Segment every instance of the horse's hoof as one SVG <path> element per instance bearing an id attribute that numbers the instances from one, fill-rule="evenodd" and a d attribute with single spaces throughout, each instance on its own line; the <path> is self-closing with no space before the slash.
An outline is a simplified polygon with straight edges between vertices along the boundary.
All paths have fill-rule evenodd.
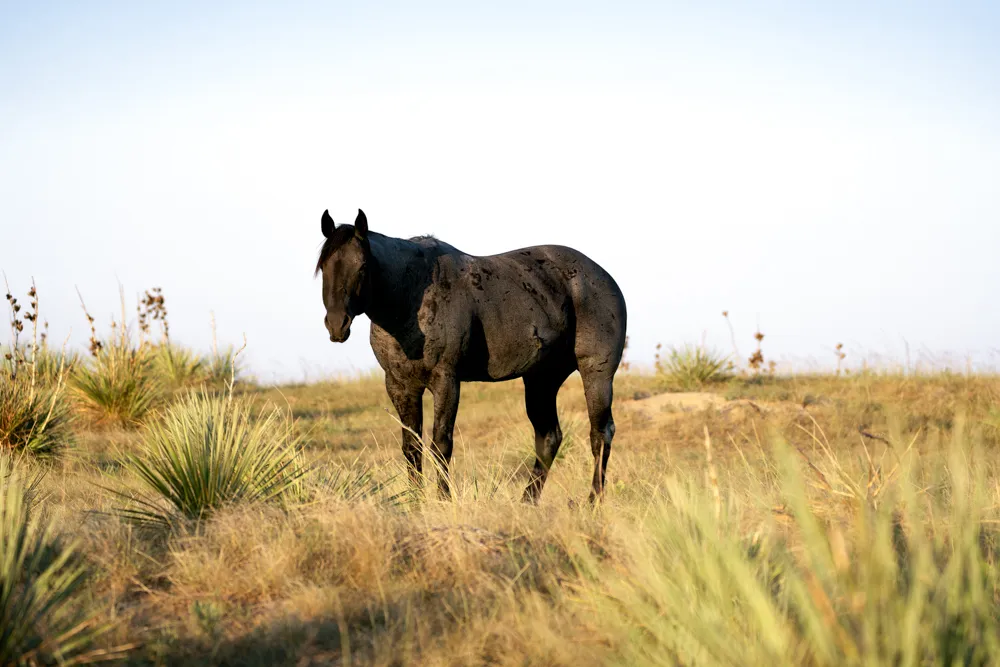
<path id="1" fill-rule="evenodd" d="M 535 491 L 530 485 L 524 492 L 521 499 L 523 503 L 527 504 L 538 505 L 540 497 L 540 492 Z"/>

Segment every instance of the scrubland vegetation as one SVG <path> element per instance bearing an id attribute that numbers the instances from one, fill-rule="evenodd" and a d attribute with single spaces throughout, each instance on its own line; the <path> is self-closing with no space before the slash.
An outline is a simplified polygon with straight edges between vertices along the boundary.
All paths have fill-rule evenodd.
<path id="1" fill-rule="evenodd" d="M 47 341 L 34 287 L 24 307 L 8 295 L 14 325 L 0 376 L 0 664 L 80 663 L 101 660 L 127 664 L 592 665 L 983 665 L 1000 663 L 1000 378 L 992 375 L 854 370 L 820 375 L 782 375 L 765 362 L 760 333 L 748 359 L 687 345 L 662 352 L 655 372 L 622 371 L 616 381 L 616 434 L 604 502 L 594 508 L 586 503 L 592 462 L 580 378 L 571 377 L 558 398 L 564 441 L 538 507 L 519 502 L 534 456 L 520 382 L 465 385 L 456 431 L 452 502 L 412 490 L 402 467 L 398 427 L 378 375 L 269 388 L 242 379 L 236 350 L 199 355 L 170 340 L 163 294 L 146 293 L 130 328 L 125 309 L 105 334 L 93 321 L 91 348 L 76 354 Z"/>

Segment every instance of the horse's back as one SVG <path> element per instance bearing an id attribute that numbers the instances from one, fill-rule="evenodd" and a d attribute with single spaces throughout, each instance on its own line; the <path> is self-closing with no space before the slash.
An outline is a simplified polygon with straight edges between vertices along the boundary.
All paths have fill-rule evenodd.
<path id="1" fill-rule="evenodd" d="M 501 273 L 499 286 L 505 293 L 501 301 L 514 299 L 523 305 L 508 315 L 508 322 L 519 318 L 536 319 L 545 324 L 541 337 L 549 336 L 557 338 L 559 343 L 572 344 L 571 350 L 578 359 L 598 360 L 601 365 L 613 363 L 616 368 L 624 346 L 626 323 L 626 308 L 622 292 L 610 274 L 583 253 L 572 248 L 556 245 L 545 245 L 525 248 L 483 258 L 477 258 L 479 267 L 494 267 Z"/>

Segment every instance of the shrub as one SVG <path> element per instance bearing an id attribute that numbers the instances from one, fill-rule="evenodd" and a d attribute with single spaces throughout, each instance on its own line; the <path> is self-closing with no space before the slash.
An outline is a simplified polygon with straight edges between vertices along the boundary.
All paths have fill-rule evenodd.
<path id="1" fill-rule="evenodd" d="M 90 643 L 106 629 L 95 624 L 92 618 L 80 610 L 77 598 L 88 571 L 72 545 L 63 544 L 47 522 L 31 519 L 32 497 L 38 478 L 25 473 L 9 453 L 0 452 L 0 665 L 70 664 L 88 659 L 86 651 Z"/>
<path id="2" fill-rule="evenodd" d="M 80 356 L 77 352 L 69 351 L 54 352 L 46 346 L 42 346 L 37 350 L 33 361 L 36 373 L 36 381 L 40 386 L 49 387 L 64 383 L 80 362 Z"/>
<path id="3" fill-rule="evenodd" d="M 30 378 L 34 374 L 36 386 L 49 388 L 64 382 L 80 362 L 80 357 L 78 353 L 70 351 L 54 352 L 45 345 L 40 345 L 32 351 L 31 347 L 21 346 L 15 351 L 8 345 L 0 346 L 0 356 L 5 361 L 2 370 L 6 375 L 23 374 Z"/>
<path id="4" fill-rule="evenodd" d="M 22 452 L 41 457 L 54 456 L 73 440 L 72 413 L 64 395 L 64 386 L 60 384 L 50 389 L 39 389 L 33 386 L 25 375 L 13 376 L 0 373 L 0 449 Z"/>
<path id="5" fill-rule="evenodd" d="M 131 427 L 139 425 L 156 406 L 160 398 L 161 387 L 153 370 L 151 356 L 147 347 L 142 346 L 134 347 L 126 327 L 121 326 L 114 334 L 111 340 L 95 348 L 94 355 L 88 364 L 81 364 L 73 374 L 71 383 L 79 404 L 95 423 Z"/>
<path id="6" fill-rule="evenodd" d="M 657 373 L 663 377 L 671 388 L 687 391 L 700 388 L 707 384 L 728 380 L 733 366 L 728 357 L 704 346 L 686 345 L 680 348 L 670 348 L 664 361 L 657 351 L 656 364 Z"/>
<path id="7" fill-rule="evenodd" d="M 206 362 L 191 351 L 174 344 L 166 343 L 152 349 L 153 370 L 165 388 L 172 391 L 177 391 L 196 386 L 205 379 Z"/>
<path id="8" fill-rule="evenodd" d="M 221 353 L 216 349 L 204 359 L 202 365 L 205 384 L 210 388 L 220 390 L 225 389 L 239 380 L 241 373 L 241 365 L 238 358 L 239 352 L 230 346 Z"/>
<path id="9" fill-rule="evenodd" d="M 121 493 L 135 502 L 135 506 L 121 510 L 123 515 L 143 523 L 170 525 L 179 519 L 199 520 L 232 503 L 272 501 L 279 498 L 294 487 L 305 471 L 298 456 L 299 439 L 290 420 L 277 409 L 267 408 L 257 414 L 248 401 L 234 398 L 231 394 L 223 396 L 200 392 L 189 395 L 168 409 L 162 419 L 147 426 L 139 453 L 127 457 L 125 466 L 136 473 L 143 487 L 138 494 Z"/>
<path id="10" fill-rule="evenodd" d="M 39 296 L 33 283 L 28 295 L 29 302 L 27 311 L 23 313 L 17 299 L 8 291 L 6 295 L 10 313 L 11 343 L 0 350 L 0 451 L 6 450 L 26 453 L 38 456 L 48 456 L 56 453 L 73 438 L 70 426 L 71 413 L 64 399 L 67 355 L 52 355 L 45 345 L 46 334 L 42 332 L 41 343 L 38 336 Z M 20 339 L 26 321 L 32 324 L 30 344 L 21 344 Z"/>

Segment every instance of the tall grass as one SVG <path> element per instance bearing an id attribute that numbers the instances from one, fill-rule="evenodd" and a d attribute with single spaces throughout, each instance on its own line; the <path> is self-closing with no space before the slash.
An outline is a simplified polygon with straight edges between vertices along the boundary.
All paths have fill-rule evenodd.
<path id="1" fill-rule="evenodd" d="M 277 499 L 290 490 L 305 471 L 298 458 L 299 440 L 289 419 L 279 410 L 272 408 L 257 412 L 248 400 L 199 392 L 185 397 L 168 409 L 162 419 L 147 425 L 139 451 L 126 457 L 126 467 L 137 475 L 142 487 L 140 492 L 131 496 L 134 506 L 121 510 L 124 515 L 137 521 L 170 526 L 180 519 L 199 520 L 228 505 L 239 503 L 265 502 Z"/>
<path id="2" fill-rule="evenodd" d="M 398 507 L 414 501 L 416 497 L 414 490 L 407 487 L 400 491 L 393 491 L 393 483 L 402 477 L 399 472 L 388 472 L 356 460 L 348 465 L 330 466 L 303 479 L 309 483 L 298 484 L 289 490 L 298 501 L 302 503 L 334 499 L 348 503 L 356 503 L 370 501 L 388 507 Z"/>
<path id="3" fill-rule="evenodd" d="M 594 510 L 574 504 L 589 491 L 591 451 L 572 444 L 588 427 L 583 386 L 573 377 L 560 394 L 559 415 L 566 437 L 539 508 L 520 505 L 529 432 L 519 384 L 467 386 L 456 432 L 452 501 L 438 502 L 411 489 L 398 449 L 398 432 L 379 377 L 242 393 L 231 389 L 239 373 L 232 351 L 201 357 L 170 342 L 162 291 L 147 292 L 132 337 L 122 324 L 100 341 L 92 326 L 92 358 L 77 362 L 48 352 L 37 332 L 37 292 L 33 289 L 21 310 L 8 298 L 16 324 L 0 388 L 0 664 L 70 662 L 112 656 L 89 648 L 101 630 L 91 618 L 113 625 L 114 640 L 143 642 L 134 664 L 380 664 L 709 665 L 1000 664 L 1000 611 L 998 445 L 1000 441 L 1000 379 L 963 374 L 772 377 L 757 332 L 751 358 L 688 345 L 663 355 L 655 377 L 635 372 L 616 381 L 635 389 L 676 388 L 719 392 L 711 410 L 657 410 L 629 401 L 616 402 L 617 436 L 606 503 Z M 79 453 L 43 480 L 6 451 L 56 451 L 79 429 Z M 133 433 L 105 432 L 92 424 L 139 425 Z M 299 421 L 262 403 L 288 403 Z M 743 377 L 723 389 L 714 385 L 735 372 Z M 62 386 L 76 401 L 51 402 Z M 118 489 L 113 500 L 94 490 L 102 485 Z M 134 522 L 173 530 L 135 530 Z M 72 411 L 91 417 L 69 425 Z M 309 444 L 309 475 L 300 443 Z M 704 429 L 718 436 L 704 448 Z"/>
<path id="4" fill-rule="evenodd" d="M 88 646 L 107 629 L 100 626 L 80 607 L 78 600 L 85 583 L 87 568 L 72 544 L 64 544 L 48 522 L 32 517 L 32 494 L 38 480 L 22 470 L 9 454 L 0 452 L 0 665 L 74 664 L 100 657 L 113 657 L 107 651 L 88 652 Z"/>
<path id="5" fill-rule="evenodd" d="M 122 293 L 122 310 L 120 323 L 112 322 L 110 338 L 100 341 L 94 327 L 94 319 L 83 304 L 84 312 L 91 327 L 91 358 L 88 363 L 79 365 L 73 374 L 71 382 L 78 403 L 84 413 L 96 424 L 130 428 L 138 426 L 153 410 L 161 398 L 162 386 L 154 370 L 153 358 L 144 339 L 135 345 L 126 322 L 124 296 Z"/>
<path id="6" fill-rule="evenodd" d="M 1000 579 L 997 568 L 998 538 L 982 515 L 988 495 L 979 468 L 968 460 L 969 440 L 959 432 L 951 446 L 946 474 L 932 482 L 939 492 L 933 494 L 925 485 L 936 465 L 917 471 L 904 462 L 906 471 L 876 505 L 867 494 L 848 498 L 812 493 L 789 450 L 779 445 L 775 451 L 781 473 L 780 506 L 789 522 L 784 530 L 767 521 L 747 530 L 739 505 L 731 502 L 727 514 L 718 519 L 704 493 L 673 479 L 667 486 L 663 504 L 642 524 L 627 571 L 600 582 L 603 572 L 591 562 L 590 599 L 602 622 L 618 629 L 622 662 L 631 665 L 723 665 L 778 664 L 835 665 L 890 664 L 989 665 L 1000 661 Z M 829 504 L 841 505 L 842 515 L 831 517 Z"/>
<path id="7" fill-rule="evenodd" d="M 8 290 L 7 297 L 10 312 L 11 344 L 2 351 L 0 367 L 0 451 L 5 450 L 27 453 L 36 456 L 53 456 L 71 442 L 73 435 L 71 427 L 72 413 L 65 397 L 65 383 L 68 372 L 66 363 L 69 358 L 66 354 L 56 355 L 49 352 L 43 338 L 40 345 L 38 336 L 39 296 L 33 283 L 29 293 L 29 309 L 23 315 L 17 299 Z M 25 321 L 32 323 L 30 344 L 24 346 L 19 340 Z"/>

